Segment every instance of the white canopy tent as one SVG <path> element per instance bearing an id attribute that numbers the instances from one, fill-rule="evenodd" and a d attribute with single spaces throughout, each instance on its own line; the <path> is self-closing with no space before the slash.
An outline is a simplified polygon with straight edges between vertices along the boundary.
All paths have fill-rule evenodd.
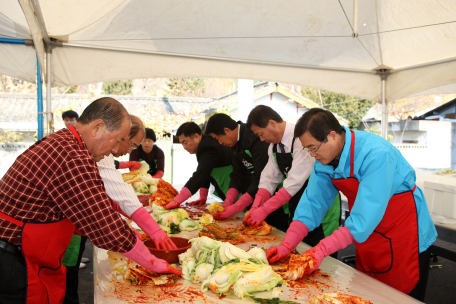
<path id="1" fill-rule="evenodd" d="M 387 121 L 386 102 L 413 95 L 456 93 L 456 0 L 431 1 L 427 0 L 319 0 L 260 1 L 240 0 L 149 1 L 145 0 L 19 0 L 3 0 L 0 5 L 0 37 L 27 37 L 33 39 L 40 62 L 44 63 L 45 51 L 50 63 L 46 68 L 51 86 L 72 85 L 123 79 L 163 77 L 210 77 L 256 79 L 297 84 L 351 95 L 383 103 L 384 121 Z M 24 57 L 11 49 L 0 48 L 0 54 L 9 58 L 0 62 L 0 72 L 30 81 L 34 77 L 32 68 L 28 74 Z M 384 122 L 382 135 L 386 136 L 388 126 Z"/>

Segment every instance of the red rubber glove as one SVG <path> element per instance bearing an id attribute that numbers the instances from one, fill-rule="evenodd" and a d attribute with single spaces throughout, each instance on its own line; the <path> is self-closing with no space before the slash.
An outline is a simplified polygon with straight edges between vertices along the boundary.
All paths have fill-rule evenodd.
<path id="1" fill-rule="evenodd" d="M 208 195 L 208 193 L 209 189 L 205 188 L 200 188 L 199 192 L 200 196 L 200 201 L 206 203 Z"/>
<path id="2" fill-rule="evenodd" d="M 227 192 L 225 201 L 224 202 L 222 205 L 223 207 L 227 207 L 233 205 L 236 201 L 239 195 L 239 191 L 234 188 L 230 188 Z"/>
<path id="3" fill-rule="evenodd" d="M 172 202 L 164 206 L 164 209 L 167 210 L 178 208 L 182 202 L 183 202 L 192 196 L 192 195 L 189 190 L 185 187 L 184 186 L 180 192 L 174 199 Z"/>
<path id="4" fill-rule="evenodd" d="M 354 239 L 352 235 L 347 227 L 341 227 L 337 230 L 336 230 L 329 236 L 320 241 L 318 245 L 312 248 L 305 252 L 305 253 L 314 257 L 316 261 L 314 261 L 314 268 L 306 270 L 304 274 L 308 274 L 311 273 L 318 268 L 321 264 L 324 258 L 337 251 L 344 248 L 353 243 Z"/>
<path id="5" fill-rule="evenodd" d="M 123 161 L 119 162 L 119 169 L 123 169 L 130 168 L 132 170 L 136 170 L 140 169 L 142 165 L 141 164 L 140 162 L 132 161 Z"/>
<path id="6" fill-rule="evenodd" d="M 131 217 L 126 214 L 121 208 L 119 204 L 111 199 L 111 202 L 113 210 L 123 215 L 129 219 L 131 219 Z"/>
<path id="7" fill-rule="evenodd" d="M 296 248 L 299 243 L 308 235 L 309 230 L 307 226 L 303 223 L 297 220 L 293 220 L 290 226 L 287 231 L 283 242 L 278 246 L 273 246 L 268 249 L 266 254 L 268 259 L 269 263 L 273 263 L 283 258 Z"/>
<path id="8" fill-rule="evenodd" d="M 228 218 L 237 213 L 243 212 L 246 207 L 250 205 L 253 201 L 253 199 L 248 193 L 244 193 L 241 197 L 236 204 L 227 207 L 226 208 L 224 203 L 223 207 L 226 209 L 224 211 L 216 213 L 213 217 L 215 219 L 224 219 Z"/>
<path id="9" fill-rule="evenodd" d="M 129 259 L 137 263 L 147 269 L 154 272 L 161 273 L 171 273 L 179 275 L 182 275 L 182 272 L 170 266 L 165 260 L 159 259 L 152 255 L 145 245 L 137 234 L 137 241 L 134 247 L 129 251 L 125 253 L 120 253 Z"/>
<path id="10" fill-rule="evenodd" d="M 250 217 L 247 221 L 247 225 L 256 227 L 270 214 L 282 206 L 292 198 L 285 188 L 281 188 L 276 194 L 262 205 L 262 206 L 255 210 L 249 212 Z"/>
<path id="11" fill-rule="evenodd" d="M 202 206 L 206 205 L 206 204 L 208 193 L 209 190 L 206 188 L 200 188 L 199 192 L 200 194 L 200 199 L 186 204 L 188 205 L 186 206 Z"/>
<path id="12" fill-rule="evenodd" d="M 177 247 L 168 236 L 160 227 L 151 216 L 144 208 L 140 207 L 130 216 L 136 224 L 152 239 L 157 249 L 177 249 Z"/>
<path id="13" fill-rule="evenodd" d="M 160 170 L 158 171 L 157 172 L 154 176 L 151 177 L 156 178 L 162 178 L 164 176 L 164 172 Z"/>
<path id="14" fill-rule="evenodd" d="M 255 199 L 251 208 L 248 214 L 244 216 L 243 222 L 247 225 L 247 221 L 248 221 L 250 217 L 250 213 L 257 209 L 258 208 L 263 205 L 263 203 L 267 201 L 271 196 L 270 192 L 267 190 L 263 188 L 260 188 L 256 194 L 255 197 Z"/>

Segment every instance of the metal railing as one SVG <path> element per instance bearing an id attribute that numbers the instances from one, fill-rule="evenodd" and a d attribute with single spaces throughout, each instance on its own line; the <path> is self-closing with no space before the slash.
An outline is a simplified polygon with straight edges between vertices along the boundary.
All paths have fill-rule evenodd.
<path id="1" fill-rule="evenodd" d="M 419 149 L 421 150 L 429 148 L 427 144 L 393 144 L 396 148 L 400 150 L 403 149 Z"/>

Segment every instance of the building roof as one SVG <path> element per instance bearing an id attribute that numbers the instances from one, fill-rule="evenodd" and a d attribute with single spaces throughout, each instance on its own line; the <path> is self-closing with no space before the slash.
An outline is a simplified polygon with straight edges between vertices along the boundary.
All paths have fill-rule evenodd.
<path id="1" fill-rule="evenodd" d="M 320 105 L 306 98 L 295 93 L 286 87 L 274 82 L 269 82 L 261 82 L 254 85 L 253 100 L 259 99 L 269 94 L 277 92 L 287 97 L 291 101 L 298 103 L 302 107 L 309 109 L 319 107 L 320 109 Z M 206 116 L 212 112 L 215 112 L 221 110 L 225 110 L 230 111 L 238 107 L 238 91 L 236 91 L 227 95 L 214 99 L 213 103 L 202 113 L 193 117 L 192 120 L 199 124 L 204 123 Z M 333 113 L 342 125 L 348 126 L 350 124 L 348 120 L 334 113 Z"/>
<path id="2" fill-rule="evenodd" d="M 177 114 L 190 113 L 194 111 L 195 107 L 200 107 L 205 109 L 214 99 L 200 98 L 174 97 L 108 96 L 119 100 L 125 107 L 130 114 L 142 116 L 146 113 L 150 116 L 159 118 L 167 114 Z M 37 113 L 37 98 L 36 94 L 18 94 L 0 93 L 0 128 L 12 130 L 23 130 L 36 129 Z M 60 114 L 67 110 L 74 110 L 80 115 L 94 98 L 88 97 L 87 95 L 71 94 L 65 95 L 52 95 L 52 107 L 54 114 L 55 124 L 64 124 Z"/>
<path id="3" fill-rule="evenodd" d="M 417 113 L 414 116 L 422 118 L 424 118 L 432 116 L 441 114 L 441 112 L 444 112 L 450 108 L 452 108 L 456 107 L 456 99 L 454 99 L 440 106 L 427 109 L 426 110 L 428 111 Z"/>

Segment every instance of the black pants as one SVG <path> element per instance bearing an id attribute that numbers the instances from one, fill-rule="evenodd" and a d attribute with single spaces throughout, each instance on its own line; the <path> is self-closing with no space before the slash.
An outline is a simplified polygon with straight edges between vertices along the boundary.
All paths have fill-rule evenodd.
<path id="1" fill-rule="evenodd" d="M 64 300 L 62 304 L 79 304 L 78 289 L 78 277 L 79 267 L 84 249 L 85 249 L 85 244 L 87 237 L 81 235 L 81 240 L 79 253 L 77 261 L 76 266 L 67 266 L 66 283 L 66 291 Z"/>
<path id="2" fill-rule="evenodd" d="M 427 285 L 429 271 L 430 261 L 430 248 L 419 254 L 419 280 L 415 287 L 414 288 L 408 295 L 422 302 L 424 301 Z"/>
<path id="3" fill-rule="evenodd" d="M 16 255 L 6 250 L 0 249 L 0 304 L 21 304 L 25 303 L 26 291 L 26 267 L 24 258 L 20 255 Z"/>

